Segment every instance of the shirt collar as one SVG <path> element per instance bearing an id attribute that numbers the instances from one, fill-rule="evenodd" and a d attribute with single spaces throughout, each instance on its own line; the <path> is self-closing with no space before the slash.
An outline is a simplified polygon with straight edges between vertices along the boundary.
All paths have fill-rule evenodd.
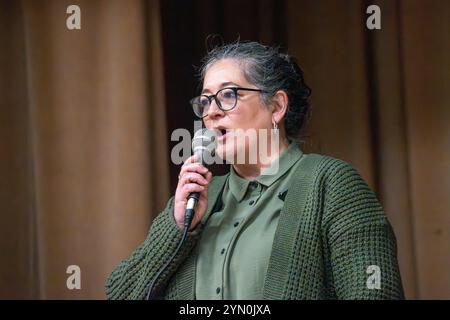
<path id="1" fill-rule="evenodd" d="M 286 173 L 301 157 L 303 153 L 296 143 L 292 142 L 279 158 L 272 163 L 268 168 L 263 171 L 261 175 L 253 180 L 267 187 L 269 187 Z M 230 171 L 229 183 L 230 191 L 239 203 L 243 199 L 247 191 L 251 181 L 245 179 L 239 176 L 234 169 L 232 165 Z"/>

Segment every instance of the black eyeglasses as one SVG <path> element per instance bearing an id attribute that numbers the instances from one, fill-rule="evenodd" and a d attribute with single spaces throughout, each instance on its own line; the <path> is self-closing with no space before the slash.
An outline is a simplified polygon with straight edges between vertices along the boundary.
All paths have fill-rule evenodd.
<path id="1" fill-rule="evenodd" d="M 200 118 L 204 118 L 208 113 L 209 108 L 213 99 L 214 99 L 218 107 L 223 111 L 229 111 L 236 107 L 237 101 L 237 92 L 240 90 L 247 91 L 264 92 L 263 90 L 250 88 L 232 87 L 228 87 L 220 90 L 214 95 L 201 95 L 190 100 L 190 103 L 196 116 Z"/>

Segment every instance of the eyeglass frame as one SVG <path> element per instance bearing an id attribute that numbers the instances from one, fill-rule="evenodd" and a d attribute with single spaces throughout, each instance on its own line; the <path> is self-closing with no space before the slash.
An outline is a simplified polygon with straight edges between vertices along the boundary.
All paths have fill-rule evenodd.
<path id="1" fill-rule="evenodd" d="M 196 114 L 194 110 L 193 100 L 203 96 L 207 98 L 209 102 L 209 107 L 211 104 L 213 98 L 216 103 L 219 109 L 225 112 L 233 110 L 236 106 L 238 101 L 237 92 L 240 90 L 245 91 L 249 91 L 265 93 L 266 91 L 259 89 L 254 88 L 232 87 L 226 87 L 217 91 L 216 94 L 210 95 L 208 95 L 202 94 L 191 99 L 190 102 L 192 108 L 195 115 L 201 119 L 206 118 L 207 114 L 201 117 Z M 225 110 L 222 106 L 219 99 L 218 100 L 217 95 L 222 91 L 227 89 L 231 89 L 235 92 L 234 93 L 236 96 L 234 105 L 230 108 Z"/>

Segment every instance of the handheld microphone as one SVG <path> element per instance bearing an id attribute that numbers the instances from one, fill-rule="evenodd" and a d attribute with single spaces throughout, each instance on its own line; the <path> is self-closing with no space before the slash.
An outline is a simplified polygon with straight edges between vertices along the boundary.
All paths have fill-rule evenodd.
<path id="1" fill-rule="evenodd" d="M 198 160 L 197 161 L 204 166 L 211 163 L 212 158 L 215 154 L 216 144 L 216 140 L 217 134 L 212 130 L 202 128 L 197 131 L 194 135 L 192 143 L 192 149 L 194 154 L 197 155 Z M 185 214 L 185 222 L 184 227 L 189 228 L 195 213 L 195 208 L 200 196 L 200 192 L 193 192 L 189 194 Z"/>
<path id="2" fill-rule="evenodd" d="M 177 248 L 170 259 L 166 263 L 158 272 L 154 278 L 150 283 L 148 289 L 145 299 L 149 300 L 153 297 L 155 287 L 159 278 L 172 262 L 181 248 L 185 240 L 191 223 L 195 213 L 195 208 L 200 196 L 200 192 L 192 192 L 188 197 L 188 201 L 185 213 L 185 221 L 182 235 Z M 212 157 L 214 156 L 216 147 L 216 134 L 214 131 L 203 128 L 195 132 L 192 144 L 193 151 L 198 157 L 198 162 L 203 165 L 212 163 Z"/>

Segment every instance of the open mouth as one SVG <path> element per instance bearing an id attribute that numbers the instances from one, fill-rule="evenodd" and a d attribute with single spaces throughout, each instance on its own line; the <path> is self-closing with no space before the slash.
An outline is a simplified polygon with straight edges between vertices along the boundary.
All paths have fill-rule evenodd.
<path id="1" fill-rule="evenodd" d="M 217 139 L 219 142 L 223 142 L 224 141 L 227 134 L 228 130 L 224 128 L 217 128 L 216 130 L 218 135 Z"/>

